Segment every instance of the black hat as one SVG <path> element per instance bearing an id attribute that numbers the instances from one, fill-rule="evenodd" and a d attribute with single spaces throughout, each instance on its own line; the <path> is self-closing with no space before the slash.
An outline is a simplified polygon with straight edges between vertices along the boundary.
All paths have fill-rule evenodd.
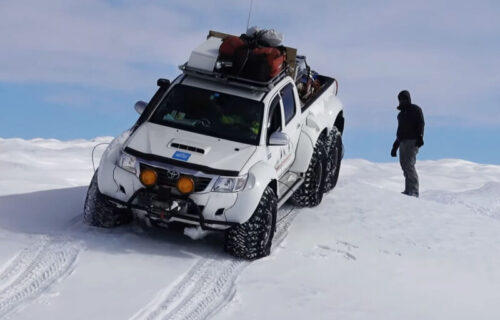
<path id="1" fill-rule="evenodd" d="M 399 104 L 397 108 L 399 110 L 401 110 L 401 106 L 406 105 L 410 105 L 411 103 L 411 97 L 409 91 L 405 90 L 402 90 L 398 95 Z"/>
<path id="2" fill-rule="evenodd" d="M 402 90 L 398 95 L 398 100 L 401 102 L 406 101 L 410 103 L 411 103 L 411 97 L 409 91 L 405 90 Z"/>

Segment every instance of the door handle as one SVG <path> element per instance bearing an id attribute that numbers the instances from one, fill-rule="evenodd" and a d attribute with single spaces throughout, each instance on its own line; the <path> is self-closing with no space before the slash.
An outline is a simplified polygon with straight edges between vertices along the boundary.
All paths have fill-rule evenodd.
<path id="1" fill-rule="evenodd" d="M 299 122 L 296 126 L 297 129 L 301 127 L 301 123 Z"/>

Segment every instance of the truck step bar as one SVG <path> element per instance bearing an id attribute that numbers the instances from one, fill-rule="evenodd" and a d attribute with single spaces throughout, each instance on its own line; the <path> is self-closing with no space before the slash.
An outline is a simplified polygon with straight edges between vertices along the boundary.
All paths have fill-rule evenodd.
<path id="1" fill-rule="evenodd" d="M 278 210 L 281 206 L 285 205 L 284 204 L 293 194 L 302 184 L 304 181 L 304 179 L 302 178 L 298 178 L 300 179 L 296 180 L 292 187 L 289 189 L 287 191 L 278 201 L 278 206 L 277 204 Z"/>

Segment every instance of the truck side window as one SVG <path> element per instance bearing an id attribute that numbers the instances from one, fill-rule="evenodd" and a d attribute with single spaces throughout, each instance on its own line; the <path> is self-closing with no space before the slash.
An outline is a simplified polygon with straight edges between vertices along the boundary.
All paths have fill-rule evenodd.
<path id="1" fill-rule="evenodd" d="M 282 127 L 281 120 L 281 114 L 280 99 L 279 95 L 277 95 L 272 102 L 269 109 L 270 113 L 268 125 L 267 136 L 267 141 L 269 141 L 269 139 L 272 133 L 279 131 L 281 131 Z"/>
<path id="2" fill-rule="evenodd" d="M 291 119 L 295 116 L 296 110 L 295 100 L 294 95 L 293 88 L 292 84 L 289 84 L 283 88 L 280 93 L 282 98 L 284 110 L 285 120 L 285 125 L 289 123 Z"/>

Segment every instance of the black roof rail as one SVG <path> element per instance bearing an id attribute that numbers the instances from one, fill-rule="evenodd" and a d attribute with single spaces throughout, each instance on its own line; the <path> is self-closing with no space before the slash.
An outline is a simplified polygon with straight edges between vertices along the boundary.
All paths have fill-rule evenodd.
<path id="1" fill-rule="evenodd" d="M 286 69 L 282 70 L 278 75 L 266 82 L 262 82 L 244 78 L 229 75 L 216 72 L 212 72 L 196 68 L 190 67 L 186 63 L 178 67 L 184 74 L 196 77 L 219 82 L 243 88 L 250 89 L 250 90 L 267 92 L 271 90 L 277 83 L 287 76 Z"/>

